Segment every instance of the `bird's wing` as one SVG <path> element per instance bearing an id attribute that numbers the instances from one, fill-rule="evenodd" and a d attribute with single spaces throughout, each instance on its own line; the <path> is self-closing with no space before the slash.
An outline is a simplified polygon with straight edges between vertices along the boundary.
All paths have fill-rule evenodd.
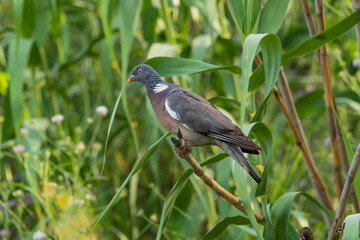
<path id="1" fill-rule="evenodd" d="M 178 87 L 171 91 L 167 97 L 165 103 L 165 108 L 171 117 L 179 121 L 181 124 L 190 129 L 206 136 L 238 146 L 245 152 L 256 154 L 262 149 L 257 145 L 240 130 L 232 121 L 216 108 L 216 107 L 200 96 L 192 92 L 180 87 Z"/>

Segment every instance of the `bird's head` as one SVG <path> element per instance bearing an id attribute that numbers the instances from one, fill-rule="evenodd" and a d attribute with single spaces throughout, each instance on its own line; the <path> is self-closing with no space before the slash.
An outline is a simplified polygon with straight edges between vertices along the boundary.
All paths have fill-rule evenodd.
<path id="1" fill-rule="evenodd" d="M 146 85 L 148 85 L 153 79 L 158 77 L 160 78 L 158 74 L 151 66 L 145 64 L 141 64 L 136 66 L 135 66 L 132 71 L 131 76 L 128 80 L 127 82 L 129 83 L 134 81 L 138 81 Z"/>

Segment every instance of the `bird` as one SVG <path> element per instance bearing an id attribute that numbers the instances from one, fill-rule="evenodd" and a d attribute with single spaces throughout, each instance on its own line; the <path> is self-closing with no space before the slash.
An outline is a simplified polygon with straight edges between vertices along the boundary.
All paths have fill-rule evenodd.
<path id="1" fill-rule="evenodd" d="M 128 84 L 132 82 L 140 82 L 146 87 L 147 95 L 160 125 L 170 132 L 176 135 L 181 132 L 183 138 L 190 147 L 195 146 L 215 145 L 219 147 L 240 164 L 259 185 L 261 179 L 257 174 L 246 159 L 243 153 L 258 154 L 263 149 L 259 146 L 243 133 L 241 129 L 219 110 L 213 105 L 201 96 L 178 85 L 169 83 L 163 81 L 158 73 L 150 66 L 146 64 L 141 64 L 134 67 L 130 77 L 127 81 Z"/>

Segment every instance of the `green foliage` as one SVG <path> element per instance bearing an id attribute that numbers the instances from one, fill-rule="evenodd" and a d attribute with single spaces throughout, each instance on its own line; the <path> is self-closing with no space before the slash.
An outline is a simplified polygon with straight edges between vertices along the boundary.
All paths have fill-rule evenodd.
<path id="1" fill-rule="evenodd" d="M 326 238 L 327 229 L 322 216 L 322 211 L 333 219 L 333 214 L 314 198 L 315 193 L 298 147 L 278 104 L 271 94 L 282 65 L 287 74 L 298 112 L 319 171 L 333 202 L 337 202 L 334 186 L 332 155 L 329 147 L 321 73 L 313 53 L 324 44 L 328 44 L 333 87 L 338 107 L 338 119 L 350 162 L 359 140 L 360 116 L 360 76 L 356 38 L 353 26 L 360 21 L 360 11 L 352 13 L 350 1 L 325 3 L 327 30 L 309 38 L 300 3 L 295 1 L 266 0 L 190 0 L 138 0 L 66 1 L 0 0 L 0 146 L 0 239 L 31 239 L 42 232 L 50 239 L 280 239 L 298 239 L 297 230 L 309 225 L 318 239 Z M 248 213 L 247 217 L 214 193 L 195 176 L 185 161 L 177 157 L 166 131 L 160 127 L 142 88 L 136 83 L 126 87 L 126 80 L 133 66 L 144 62 L 154 67 L 165 80 L 181 85 L 205 97 L 235 122 L 244 125 L 241 129 L 262 147 L 261 155 L 245 155 L 261 176 L 262 182 L 258 185 L 236 164 L 216 147 L 192 148 L 192 153 L 204 169 L 225 189 L 241 198 Z M 349 200 L 347 207 L 344 239 L 352 239 L 358 235 L 359 218 Z M 265 219 L 264 225 L 257 223 L 251 211 L 261 213 Z M 355 192 L 359 198 L 360 173 L 354 179 Z M 255 54 L 265 62 L 259 66 L 254 65 Z"/>

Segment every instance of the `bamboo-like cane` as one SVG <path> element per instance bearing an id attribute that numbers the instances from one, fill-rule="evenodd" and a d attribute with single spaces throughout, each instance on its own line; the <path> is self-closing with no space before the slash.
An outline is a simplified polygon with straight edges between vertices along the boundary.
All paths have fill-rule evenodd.
<path id="1" fill-rule="evenodd" d="M 360 57 L 360 23 L 357 23 L 355 26 L 357 42 L 358 49 L 359 55 L 359 59 Z M 358 10 L 359 8 L 360 10 L 360 0 L 354 0 L 350 1 L 352 2 L 352 7 L 354 12 Z"/>
<path id="2" fill-rule="evenodd" d="M 338 198 L 340 198 L 342 190 L 343 183 L 341 173 L 341 164 L 339 146 L 339 141 L 336 128 L 338 123 L 333 109 L 334 99 L 332 88 L 331 74 L 329 62 L 328 51 L 326 44 L 320 48 L 321 67 L 322 71 L 324 88 L 324 94 L 327 116 L 333 156 L 334 166 L 334 170 L 335 184 L 337 192 Z M 324 31 L 326 28 L 324 15 L 323 10 L 323 4 L 322 0 L 315 0 L 316 13 L 319 31 Z"/>
<path id="3" fill-rule="evenodd" d="M 295 106 L 288 83 L 285 73 L 282 66 L 280 70 L 279 80 L 278 82 L 280 87 L 283 99 L 282 99 L 275 85 L 273 92 L 278 102 L 280 107 L 283 112 L 294 135 L 296 143 L 299 147 L 302 153 L 305 164 L 309 173 L 310 180 L 315 188 L 317 195 L 321 203 L 323 204 L 332 211 L 334 211 L 329 195 L 321 178 L 316 167 L 315 163 L 304 133 L 301 123 L 296 110 Z M 323 214 L 326 224 L 330 227 L 331 223 L 331 219 L 325 214 Z M 257 54 L 255 57 L 255 62 L 259 65 L 263 63 L 261 59 Z"/>
<path id="4" fill-rule="evenodd" d="M 340 238 L 342 234 L 342 230 L 341 226 L 346 203 L 350 193 L 352 184 L 354 180 L 355 176 L 360 164 L 360 144 L 359 144 L 350 167 L 346 181 L 341 195 L 338 207 L 336 213 L 334 221 L 331 228 L 330 233 L 328 237 L 328 240 L 338 239 Z"/>
<path id="5" fill-rule="evenodd" d="M 307 24 L 309 31 L 310 36 L 312 36 L 316 34 L 315 24 L 313 19 L 312 16 L 311 11 L 308 0 L 301 0 L 301 3 L 304 14 Z M 346 149 L 342 134 L 338 123 L 336 120 L 336 134 L 338 137 L 339 142 L 340 146 L 341 154 L 343 162 L 346 172 L 349 170 L 349 164 L 347 156 Z M 351 196 L 354 207 L 356 211 L 356 212 L 360 212 L 360 210 L 357 197 L 353 186 L 351 193 Z M 319 66 L 321 66 L 321 63 L 320 50 L 316 50 L 316 54 Z M 336 104 L 334 96 L 333 97 L 333 102 L 332 106 L 334 107 L 336 113 L 338 113 Z"/>

